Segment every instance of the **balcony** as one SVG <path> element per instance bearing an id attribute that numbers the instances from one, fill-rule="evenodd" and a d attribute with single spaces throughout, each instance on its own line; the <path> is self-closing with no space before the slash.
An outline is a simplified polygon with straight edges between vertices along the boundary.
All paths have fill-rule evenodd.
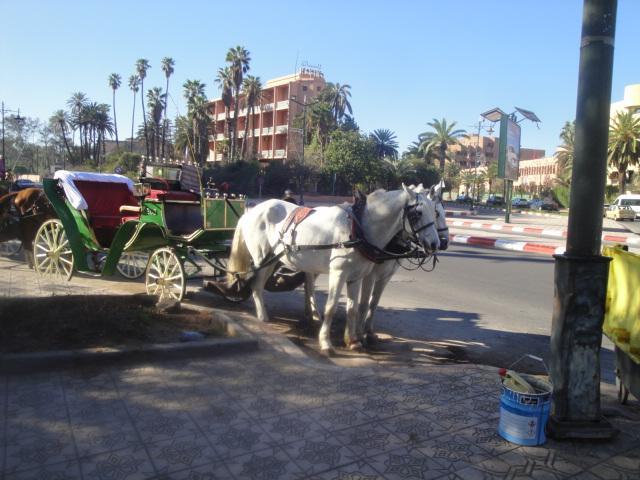
<path id="1" fill-rule="evenodd" d="M 215 155 L 215 160 L 218 161 L 222 161 L 224 156 L 222 153 L 219 153 Z"/>
<path id="2" fill-rule="evenodd" d="M 270 150 L 262 150 L 261 153 L 261 157 L 264 158 L 273 158 L 273 152 Z"/>
<path id="3" fill-rule="evenodd" d="M 216 119 L 217 121 L 221 121 L 225 120 L 225 113 L 219 113 L 216 117 Z"/>
<path id="4" fill-rule="evenodd" d="M 266 127 L 262 129 L 262 135 L 266 135 L 273 134 L 274 129 L 272 128 L 274 127 Z"/>
<path id="5" fill-rule="evenodd" d="M 245 133 L 244 129 L 240 129 L 242 130 L 238 131 L 238 135 L 236 135 L 240 138 L 244 138 L 245 134 Z"/>
<path id="6" fill-rule="evenodd" d="M 216 141 L 219 141 L 224 140 L 225 136 L 223 133 L 218 133 L 215 138 Z"/>
<path id="7" fill-rule="evenodd" d="M 290 101 L 287 100 L 283 101 L 277 102 L 276 106 L 276 110 L 287 109 L 289 108 L 289 102 Z"/>
<path id="8" fill-rule="evenodd" d="M 274 110 L 274 103 L 269 103 L 267 104 L 263 104 L 261 108 L 263 112 L 270 111 Z"/>
<path id="9" fill-rule="evenodd" d="M 259 129 L 254 129 L 253 132 L 253 136 L 256 137 L 260 136 L 261 132 L 261 129 L 257 128 Z"/>
<path id="10" fill-rule="evenodd" d="M 284 149 L 277 149 L 279 150 L 275 150 L 274 158 L 285 158 L 286 156 L 286 150 Z"/>
<path id="11" fill-rule="evenodd" d="M 208 135 L 208 141 L 211 142 L 215 141 L 216 139 L 214 135 Z"/>
<path id="12" fill-rule="evenodd" d="M 288 131 L 288 125 L 278 125 L 280 126 L 276 126 L 276 131 L 275 129 L 276 134 L 286 134 Z"/>

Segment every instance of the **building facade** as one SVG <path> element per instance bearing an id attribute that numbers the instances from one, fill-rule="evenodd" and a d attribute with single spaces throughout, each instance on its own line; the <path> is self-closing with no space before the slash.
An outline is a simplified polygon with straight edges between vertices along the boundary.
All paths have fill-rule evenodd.
<path id="1" fill-rule="evenodd" d="M 253 152 L 262 164 L 273 160 L 296 160 L 301 157 L 303 133 L 301 128 L 293 128 L 292 121 L 303 113 L 303 104 L 309 104 L 324 88 L 326 83 L 320 68 L 304 67 L 296 73 L 270 80 L 264 85 L 260 104 L 255 106 L 253 116 L 247 110 L 243 95 L 240 96 L 237 124 L 237 141 L 239 152 L 243 142 L 247 142 L 246 151 Z M 209 136 L 209 151 L 208 162 L 219 162 L 225 160 L 224 150 L 229 141 L 226 120 L 234 115 L 233 102 L 228 112 L 221 97 L 208 102 L 209 116 L 211 120 Z M 245 129 L 247 134 L 245 139 Z"/>
<path id="2" fill-rule="evenodd" d="M 480 136 L 471 134 L 466 137 L 460 139 L 460 145 L 454 145 L 450 147 L 453 158 L 462 169 L 476 167 L 476 160 L 478 167 L 485 166 L 493 162 L 498 160 L 499 152 L 499 137 L 494 137 Z M 546 151 L 542 149 L 520 148 L 520 160 L 529 160 L 544 157 Z"/>
<path id="3" fill-rule="evenodd" d="M 523 160 L 521 159 L 519 165 L 519 179 L 513 183 L 515 187 L 522 186 L 527 191 L 531 193 L 539 192 L 540 189 L 552 187 L 557 179 L 558 167 L 558 162 L 556 156 L 543 157 Z"/>

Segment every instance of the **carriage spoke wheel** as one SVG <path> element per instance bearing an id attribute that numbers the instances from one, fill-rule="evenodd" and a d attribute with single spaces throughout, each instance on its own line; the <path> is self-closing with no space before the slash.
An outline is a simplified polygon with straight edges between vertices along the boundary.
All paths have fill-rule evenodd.
<path id="1" fill-rule="evenodd" d="M 172 300 L 181 301 L 185 292 L 186 284 L 184 268 L 179 258 L 171 248 L 161 248 L 153 252 L 149 260 L 146 271 L 146 277 L 145 281 L 147 294 L 158 296 L 160 301 L 165 300 Z"/>
<path id="2" fill-rule="evenodd" d="M 8 241 L 0 243 L 0 256 L 7 257 L 16 255 L 21 249 L 22 245 L 20 240 L 8 240 Z"/>
<path id="3" fill-rule="evenodd" d="M 73 255 L 70 244 L 66 235 L 61 221 L 57 219 L 52 219 L 43 223 L 38 230 L 34 242 L 34 263 L 36 271 L 40 274 L 68 280 L 70 279 L 73 273 Z"/>
<path id="4" fill-rule="evenodd" d="M 142 276 L 145 272 L 148 263 L 149 257 L 148 253 L 139 251 L 132 251 L 128 252 L 125 252 L 121 255 L 120 260 L 116 267 L 119 273 L 127 279 L 136 279 Z"/>

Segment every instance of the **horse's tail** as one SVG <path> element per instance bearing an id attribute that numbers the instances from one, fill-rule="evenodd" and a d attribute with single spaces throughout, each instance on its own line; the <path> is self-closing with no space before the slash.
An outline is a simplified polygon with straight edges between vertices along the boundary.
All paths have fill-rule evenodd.
<path id="1" fill-rule="evenodd" d="M 11 199 L 15 197 L 19 192 L 20 191 L 16 192 L 13 192 L 0 196 L 0 213 L 3 214 L 6 212 L 8 212 L 11 206 Z"/>
<path id="2" fill-rule="evenodd" d="M 239 222 L 235 230 L 229 259 L 227 267 L 228 271 L 227 276 L 227 283 L 232 284 L 237 278 L 246 279 L 250 276 L 249 273 L 252 259 L 243 236 L 241 222 Z"/>

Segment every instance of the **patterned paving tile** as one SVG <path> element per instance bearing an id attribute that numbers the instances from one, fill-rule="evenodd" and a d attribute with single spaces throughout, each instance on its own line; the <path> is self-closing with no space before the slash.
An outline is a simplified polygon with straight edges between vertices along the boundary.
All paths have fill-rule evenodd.
<path id="1" fill-rule="evenodd" d="M 115 423 L 119 424 L 126 423 L 130 423 L 126 408 L 120 400 L 100 399 L 102 400 L 91 400 L 73 403 L 68 403 L 69 416 L 72 426 L 95 425 L 99 425 Z"/>
<path id="2" fill-rule="evenodd" d="M 24 471 L 13 474 L 9 477 L 13 480 L 76 480 L 81 478 L 81 474 L 79 464 L 75 459 L 70 461 L 52 465 L 47 465 Z"/>
<path id="3" fill-rule="evenodd" d="M 580 477 L 589 475 L 590 479 L 605 480 L 628 480 L 640 478 L 640 449 L 636 448 L 629 451 L 612 456 L 608 458 L 603 462 L 589 468 L 584 472 L 581 473 Z"/>
<path id="4" fill-rule="evenodd" d="M 559 479 L 568 478 L 580 474 L 584 468 L 566 460 L 554 452 L 541 447 L 519 447 L 487 461 L 477 462 L 476 467 L 486 469 L 490 467 L 492 472 L 504 478 L 520 477 L 521 478 L 542 478 Z"/>
<path id="5" fill-rule="evenodd" d="M 219 402 L 198 406 L 189 410 L 189 414 L 196 424 L 204 431 L 213 431 L 227 428 L 228 426 L 249 421 L 253 418 L 236 403 L 229 401 L 224 402 Z"/>
<path id="6" fill-rule="evenodd" d="M 393 434 L 381 424 L 375 422 L 368 424 L 343 430 L 335 433 L 336 438 L 344 445 L 348 447 L 358 458 L 364 458 L 408 446 L 408 442 Z"/>
<path id="7" fill-rule="evenodd" d="M 308 480 L 385 480 L 383 476 L 370 466 L 363 462 L 355 462 L 348 465 L 344 465 L 328 471 L 312 475 Z"/>
<path id="8" fill-rule="evenodd" d="M 59 434 L 43 433 L 39 435 L 26 437 L 20 436 L 15 436 L 7 439 L 6 452 L 5 475 L 10 477 L 17 472 L 28 469 L 39 468 L 55 464 L 67 462 L 76 460 L 76 456 L 73 442 L 71 436 L 67 433 Z"/>
<path id="9" fill-rule="evenodd" d="M 294 479 L 303 477 L 306 474 L 289 457 L 282 449 L 276 448 L 266 450 L 236 457 L 225 462 L 227 468 L 236 479 L 251 480 L 275 480 Z"/>
<path id="10" fill-rule="evenodd" d="M 428 411 L 422 412 L 424 416 L 432 420 L 450 432 L 466 429 L 472 426 L 485 422 L 487 418 L 483 412 L 474 411 L 469 403 L 465 402 L 451 405 L 438 407 Z"/>
<path id="11" fill-rule="evenodd" d="M 81 458 L 124 448 L 130 448 L 139 445 L 139 438 L 132 425 L 128 423 L 108 423 L 110 424 L 85 425 L 72 428 L 77 449 L 78 456 Z"/>
<path id="12" fill-rule="evenodd" d="M 81 460 L 81 466 L 84 478 L 88 480 L 127 480 L 148 479 L 154 477 L 157 473 L 145 449 L 141 446 L 137 446 L 117 451 L 88 457 Z"/>
<path id="13" fill-rule="evenodd" d="M 264 419 L 287 413 L 296 409 L 294 405 L 290 405 L 278 397 L 272 396 L 268 396 L 254 395 L 253 397 L 247 398 L 240 401 L 240 404 L 251 417 L 257 419 Z"/>
<path id="14" fill-rule="evenodd" d="M 231 478 L 231 474 L 225 465 L 220 461 L 212 463 L 169 473 L 163 473 L 154 478 L 154 480 L 228 480 Z"/>
<path id="15" fill-rule="evenodd" d="M 359 409 L 359 405 L 352 403 L 342 403 L 329 405 L 325 407 L 312 410 L 306 413 L 323 427 L 330 431 L 336 431 L 361 425 L 375 421 L 376 420 L 366 415 Z"/>
<path id="16" fill-rule="evenodd" d="M 420 412 L 412 412 L 400 415 L 386 420 L 382 425 L 389 431 L 399 438 L 408 446 L 412 445 L 417 446 L 431 439 L 439 437 L 447 433 L 445 429 L 431 419 L 427 417 Z"/>
<path id="17" fill-rule="evenodd" d="M 478 446 L 490 454 L 496 456 L 514 449 L 519 446 L 502 438 L 497 432 L 498 424 L 498 420 L 496 419 L 491 421 L 471 426 L 457 431 L 456 435 L 466 439 Z"/>
<path id="18" fill-rule="evenodd" d="M 260 425 L 262 428 L 273 441 L 280 445 L 313 437 L 324 435 L 327 433 L 320 424 L 316 423 L 310 415 L 306 412 L 296 412 L 296 413 L 274 417 L 264 420 Z"/>
<path id="19" fill-rule="evenodd" d="M 324 436 L 304 440 L 286 445 L 282 448 L 295 463 L 304 471 L 305 475 L 311 475 L 335 468 L 345 464 L 351 463 L 358 458 L 352 451 L 342 444 L 335 438 Z"/>
<path id="20" fill-rule="evenodd" d="M 460 470 L 470 465 L 476 464 L 491 458 L 490 454 L 476 445 L 467 438 L 457 435 L 448 435 L 431 440 L 420 446 L 417 450 L 426 456 L 435 460 L 446 468 L 450 472 Z"/>
<path id="21" fill-rule="evenodd" d="M 231 425 L 225 428 L 211 432 L 205 432 L 205 436 L 214 447 L 220 458 L 226 459 L 252 452 L 268 449 L 274 445 L 274 441 L 258 426 L 253 422 L 246 422 L 244 423 Z"/>
<path id="22" fill-rule="evenodd" d="M 166 474 L 170 475 L 177 471 L 219 462 L 219 457 L 204 436 L 196 436 L 161 442 L 154 444 L 146 445 L 155 466 L 160 474 Z"/>
<path id="23" fill-rule="evenodd" d="M 197 426 L 193 423 L 187 415 L 183 413 L 177 414 L 176 413 L 168 414 L 160 413 L 158 414 L 153 413 L 134 418 L 135 426 L 141 437 L 143 442 L 150 443 L 178 438 L 186 436 L 193 436 L 198 434 Z"/>
<path id="24" fill-rule="evenodd" d="M 384 453 L 367 459 L 367 463 L 377 471 L 384 478 L 389 480 L 404 479 L 413 479 L 428 480 L 441 477 L 448 472 L 444 466 L 437 461 L 424 455 L 419 451 L 415 449 L 400 448 L 394 451 Z"/>

